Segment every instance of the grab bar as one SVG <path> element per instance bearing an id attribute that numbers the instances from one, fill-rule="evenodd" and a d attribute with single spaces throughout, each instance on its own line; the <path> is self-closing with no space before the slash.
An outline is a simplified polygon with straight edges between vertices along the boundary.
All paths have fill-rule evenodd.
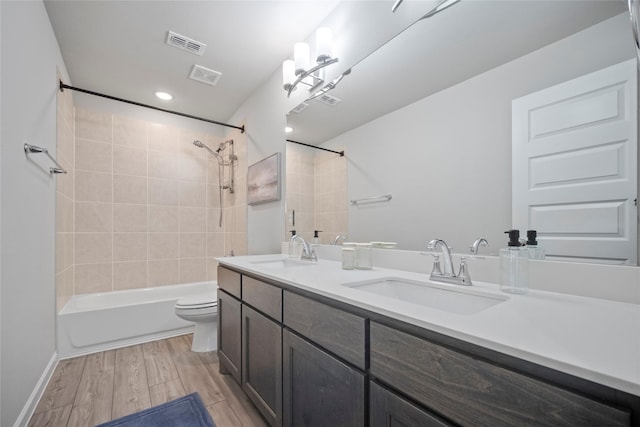
<path id="1" fill-rule="evenodd" d="M 26 154 L 38 153 L 42 153 L 46 154 L 49 158 L 56 166 L 49 169 L 50 174 L 65 174 L 68 172 L 51 156 L 46 148 L 36 146 L 25 143 L 24 146 L 24 150 Z"/>
<path id="2" fill-rule="evenodd" d="M 392 199 L 392 195 L 388 194 L 389 195 L 385 195 L 367 198 L 352 200 L 350 202 L 352 205 L 357 206 L 361 204 L 365 204 L 383 202 L 387 202 L 391 200 Z"/>

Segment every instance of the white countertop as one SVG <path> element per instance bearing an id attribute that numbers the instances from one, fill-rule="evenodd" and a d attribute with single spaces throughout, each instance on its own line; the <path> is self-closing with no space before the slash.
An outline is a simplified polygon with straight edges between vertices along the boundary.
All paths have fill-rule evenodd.
<path id="1" fill-rule="evenodd" d="M 456 314 L 398 300 L 347 287 L 342 284 L 391 277 L 427 282 L 428 276 L 424 274 L 375 267 L 371 270 L 341 270 L 341 263 L 322 259 L 310 266 L 279 268 L 259 263 L 264 261 L 287 259 L 286 255 L 266 255 L 217 258 L 220 264 L 262 276 L 418 326 L 605 385 L 640 396 L 640 305 L 548 292 L 531 290 L 525 295 L 506 294 L 499 291 L 496 284 L 474 282 L 473 289 L 488 294 L 497 295 L 507 300 L 474 314 Z M 450 286 L 460 290 L 460 285 L 437 284 L 441 286 Z"/>

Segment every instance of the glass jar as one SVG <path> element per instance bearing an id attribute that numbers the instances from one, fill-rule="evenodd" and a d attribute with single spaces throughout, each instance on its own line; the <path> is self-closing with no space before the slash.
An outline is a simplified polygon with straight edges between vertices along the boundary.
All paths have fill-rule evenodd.
<path id="1" fill-rule="evenodd" d="M 371 243 L 356 243 L 356 268 L 358 269 L 367 270 L 372 269 L 372 247 Z"/>
<path id="2" fill-rule="evenodd" d="M 349 270 L 351 270 L 355 268 L 355 249 L 352 247 L 345 247 L 347 248 L 342 248 L 342 269 Z"/>

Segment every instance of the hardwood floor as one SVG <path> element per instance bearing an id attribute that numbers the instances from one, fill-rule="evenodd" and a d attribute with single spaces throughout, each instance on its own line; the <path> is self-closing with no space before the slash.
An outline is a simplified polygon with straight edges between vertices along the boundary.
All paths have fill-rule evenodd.
<path id="1" fill-rule="evenodd" d="M 261 427 L 266 425 L 255 408 L 230 376 L 220 374 L 217 352 L 195 353 L 190 351 L 191 334 L 60 361 L 29 423 L 29 427 L 89 427 L 163 403 L 194 392 L 198 393 L 218 427 Z"/>

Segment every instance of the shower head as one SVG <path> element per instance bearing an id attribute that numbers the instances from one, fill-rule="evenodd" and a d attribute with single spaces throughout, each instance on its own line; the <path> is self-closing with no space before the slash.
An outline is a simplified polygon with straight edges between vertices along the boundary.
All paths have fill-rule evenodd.
<path id="1" fill-rule="evenodd" d="M 198 140 L 194 140 L 193 143 L 196 147 L 203 148 L 207 150 L 210 153 L 217 157 L 220 155 L 218 154 L 220 150 L 216 151 L 214 151 L 211 149 L 206 145 L 200 141 Z"/>

